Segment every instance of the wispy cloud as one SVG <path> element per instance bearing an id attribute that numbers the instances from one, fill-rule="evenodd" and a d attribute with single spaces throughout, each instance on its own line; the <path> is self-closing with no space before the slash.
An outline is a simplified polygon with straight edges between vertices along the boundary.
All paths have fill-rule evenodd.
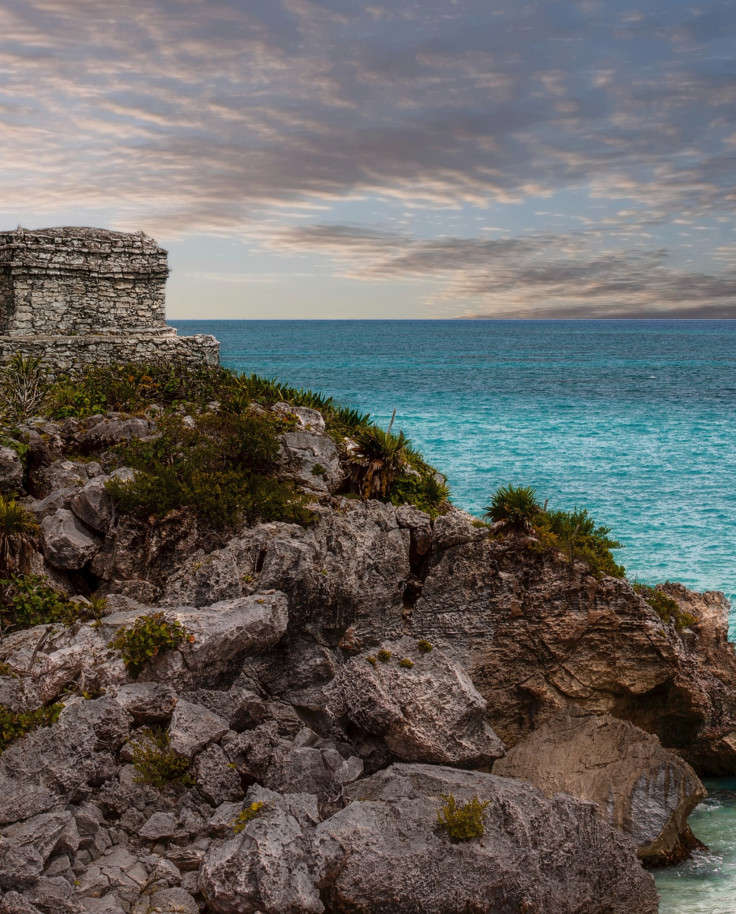
<path id="1" fill-rule="evenodd" d="M 736 71 L 733 53 L 736 13 L 730 0 L 713 0 L 701 9 L 661 0 L 638 4 L 497 0 L 359 2 L 355 0 L 217 0 L 132 0 L 120 7 L 101 0 L 6 0 L 0 10 L 0 198 L 4 212 L 26 214 L 35 224 L 81 210 L 122 228 L 143 229 L 169 240 L 193 234 L 244 237 L 254 249 L 322 251 L 346 274 L 360 278 L 433 277 L 438 285 L 433 305 L 528 309 L 530 291 L 554 298 L 560 308 L 597 307 L 620 296 L 624 307 L 686 307 L 678 288 L 693 307 L 725 301 L 734 294 L 732 275 L 673 232 L 675 218 L 687 225 L 718 224 L 717 248 L 733 244 Z M 510 237 L 489 243 L 466 232 L 430 241 L 396 221 L 397 206 L 435 215 L 449 208 L 487 212 L 492 223 L 502 211 L 546 196 L 552 216 L 509 218 Z M 361 200 L 362 231 L 311 226 L 280 232 L 290 207 L 335 207 Z M 548 237 L 537 222 L 555 215 L 568 223 Z M 612 249 L 611 228 L 629 233 L 630 245 Z M 574 219 L 588 228 L 584 238 L 568 227 Z M 393 220 L 395 233 L 369 228 Z M 643 232 L 657 235 L 643 244 Z"/>

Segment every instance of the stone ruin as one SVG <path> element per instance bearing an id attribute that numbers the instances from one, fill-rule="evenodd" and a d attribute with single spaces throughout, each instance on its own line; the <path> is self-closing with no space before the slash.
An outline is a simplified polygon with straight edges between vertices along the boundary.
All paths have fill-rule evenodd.
<path id="1" fill-rule="evenodd" d="M 175 329 L 165 324 L 165 286 L 168 275 L 167 252 L 143 233 L 131 234 L 92 228 L 65 227 L 29 231 L 24 229 L 0 233 L 0 364 L 7 363 L 15 352 L 41 357 L 53 373 L 74 371 L 88 363 L 100 365 L 130 362 L 175 362 L 192 366 L 219 365 L 219 342 L 211 336 L 178 337 Z"/>

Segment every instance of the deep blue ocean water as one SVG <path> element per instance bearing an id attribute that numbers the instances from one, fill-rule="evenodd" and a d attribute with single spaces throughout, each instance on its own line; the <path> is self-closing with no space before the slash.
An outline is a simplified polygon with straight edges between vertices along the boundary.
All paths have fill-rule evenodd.
<path id="1" fill-rule="evenodd" d="M 395 407 L 397 423 L 435 466 L 448 476 L 455 504 L 480 515 L 499 484 L 530 484 L 554 508 L 586 507 L 599 523 L 606 523 L 624 546 L 617 556 L 631 578 L 651 584 L 674 579 L 698 590 L 717 589 L 736 597 L 736 321 L 171 321 L 181 334 L 210 333 L 220 338 L 223 365 L 329 393 L 342 403 L 367 411 L 386 428 Z M 656 873 L 663 914 L 736 914 L 736 781 L 712 784 L 713 794 L 690 819 L 694 831 L 712 850 L 679 867 Z"/>

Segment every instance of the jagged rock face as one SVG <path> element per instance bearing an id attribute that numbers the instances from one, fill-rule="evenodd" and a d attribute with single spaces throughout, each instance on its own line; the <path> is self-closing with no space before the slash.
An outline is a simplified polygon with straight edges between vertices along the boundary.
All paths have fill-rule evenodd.
<path id="1" fill-rule="evenodd" d="M 674 754 L 663 749 L 657 738 L 626 722 L 569 708 L 535 730 L 493 766 L 494 774 L 530 782 L 550 796 L 562 792 L 594 802 L 603 816 L 618 829 L 630 835 L 637 844 L 639 857 L 655 864 L 678 862 L 688 855 L 695 842 L 687 823 L 688 816 L 707 793 L 690 766 Z"/>
<path id="2" fill-rule="evenodd" d="M 736 722 L 736 653 L 723 636 L 726 607 L 717 597 L 702 598 L 710 608 L 693 632 L 677 633 L 672 625 L 666 625 L 627 582 L 607 577 L 598 582 L 581 563 L 573 565 L 559 553 L 537 551 L 532 540 L 512 536 L 500 541 L 479 534 L 468 518 L 464 523 L 459 511 L 453 521 L 453 536 L 431 552 L 422 592 L 411 614 L 411 633 L 439 645 L 462 663 L 488 704 L 488 721 L 509 747 L 569 704 L 632 721 L 708 774 L 736 770 L 736 754 L 729 741 Z"/>
<path id="3" fill-rule="evenodd" d="M 354 728 L 381 739 L 393 757 L 405 761 L 417 761 L 468 767 L 488 766 L 504 752 L 503 745 L 485 721 L 486 703 L 461 667 L 449 661 L 440 650 L 432 648 L 423 653 L 413 639 L 404 638 L 394 642 L 385 642 L 375 654 L 362 653 L 342 667 L 330 686 L 328 708 L 336 719 L 346 718 Z"/>
<path id="4" fill-rule="evenodd" d="M 24 472 L 22 462 L 16 450 L 10 447 L 0 445 L 0 494 L 17 494 L 22 488 Z"/>
<path id="5" fill-rule="evenodd" d="M 354 785 L 349 792 L 356 800 L 316 829 L 320 842 L 336 842 L 347 857 L 323 895 L 331 913 L 371 914 L 393 910 L 399 898 L 401 914 L 495 914 L 500 911 L 546 914 L 631 914 L 656 914 L 658 901 L 653 879 L 633 862 L 634 851 L 629 839 L 612 831 L 597 815 L 592 805 L 563 796 L 546 799 L 538 790 L 511 779 L 435 766 L 397 764 Z M 462 803 L 476 796 L 490 803 L 484 814 L 484 837 L 453 844 L 436 820 L 442 797 L 451 794 Z"/>

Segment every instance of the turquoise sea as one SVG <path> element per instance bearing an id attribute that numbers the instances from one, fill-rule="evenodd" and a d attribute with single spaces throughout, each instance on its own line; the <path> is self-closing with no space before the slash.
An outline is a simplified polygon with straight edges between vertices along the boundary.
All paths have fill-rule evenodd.
<path id="1" fill-rule="evenodd" d="M 598 522 L 607 524 L 624 547 L 617 556 L 631 578 L 651 584 L 672 579 L 699 590 L 716 589 L 736 598 L 736 321 L 171 321 L 181 334 L 210 333 L 220 338 L 223 365 L 327 392 L 341 402 L 367 411 L 386 427 L 395 407 L 396 423 L 449 480 L 455 504 L 480 515 L 499 484 L 533 484 L 540 499 L 557 508 L 586 507 Z M 712 783 L 713 795 L 693 814 L 693 830 L 712 850 L 681 866 L 657 873 L 662 914 L 736 914 L 736 781 Z"/>

